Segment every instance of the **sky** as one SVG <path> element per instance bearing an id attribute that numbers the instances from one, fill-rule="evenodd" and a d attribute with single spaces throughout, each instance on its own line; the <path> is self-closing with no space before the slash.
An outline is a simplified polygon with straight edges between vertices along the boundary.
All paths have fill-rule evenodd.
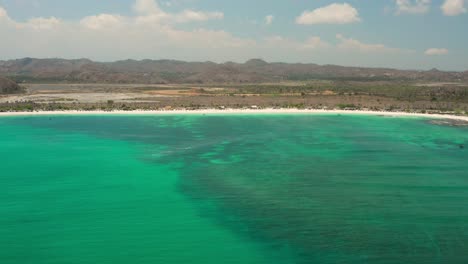
<path id="1" fill-rule="evenodd" d="M 189 61 L 242 62 L 252 58 L 260 58 L 270 62 L 310 63 L 426 70 L 433 68 L 462 71 L 468 70 L 468 0 L 254 0 L 79 0 L 0 0 L 0 61 L 27 57 L 42 58 L 87 58 L 99 61 L 110 61 L 130 59 L 173 59 Z"/>

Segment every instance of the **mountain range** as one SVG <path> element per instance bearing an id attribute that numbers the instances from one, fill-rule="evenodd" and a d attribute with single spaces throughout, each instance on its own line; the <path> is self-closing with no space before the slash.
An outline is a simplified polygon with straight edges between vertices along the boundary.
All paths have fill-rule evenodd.
<path id="1" fill-rule="evenodd" d="M 6 76 L 18 82 L 68 82 L 91 83 L 128 83 L 151 84 L 186 83 L 212 84 L 217 83 L 255 83 L 317 79 L 340 80 L 376 80 L 462 82 L 468 82 L 468 71 L 462 72 L 451 72 L 434 69 L 426 71 L 414 70 L 402 70 L 386 68 L 348 67 L 343 66 L 331 65 L 276 63 L 269 63 L 259 59 L 253 59 L 243 63 L 228 62 L 224 63 L 204 62 L 188 62 L 172 60 L 127 60 L 112 62 L 97 62 L 87 59 L 68 60 L 64 59 L 46 59 L 25 58 L 16 60 L 0 61 L 0 76 Z"/>

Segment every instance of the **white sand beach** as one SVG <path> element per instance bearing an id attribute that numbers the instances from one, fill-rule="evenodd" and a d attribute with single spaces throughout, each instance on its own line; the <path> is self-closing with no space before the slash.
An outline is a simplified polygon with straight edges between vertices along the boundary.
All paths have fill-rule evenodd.
<path id="1" fill-rule="evenodd" d="M 241 114 L 339 114 L 362 115 L 371 115 L 391 117 L 420 117 L 438 119 L 445 119 L 467 121 L 468 123 L 468 116 L 447 115 L 441 114 L 428 114 L 418 113 L 396 112 L 374 111 L 348 110 L 336 110 L 298 109 L 271 109 L 227 109 L 223 110 L 217 109 L 187 110 L 162 110 L 150 111 L 146 110 L 124 111 L 119 110 L 111 111 L 80 111 L 76 110 L 58 111 L 45 111 L 23 112 L 4 112 L 0 113 L 0 117 L 11 116 L 33 116 L 56 115 L 176 115 L 181 114 L 188 115 L 190 114 L 195 115 L 199 114 L 206 115 L 218 115 Z"/>

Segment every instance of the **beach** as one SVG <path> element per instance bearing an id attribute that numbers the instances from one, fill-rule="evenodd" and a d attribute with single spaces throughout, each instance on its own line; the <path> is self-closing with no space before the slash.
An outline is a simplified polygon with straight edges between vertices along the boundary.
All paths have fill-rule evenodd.
<path id="1" fill-rule="evenodd" d="M 464 121 L 468 121 L 468 116 L 459 116 L 455 115 L 414 113 L 402 112 L 377 111 L 355 110 L 331 110 L 309 109 L 279 109 L 267 108 L 265 109 L 211 109 L 189 110 L 185 109 L 167 110 L 143 110 L 125 111 L 121 110 L 109 111 L 81 111 L 77 110 L 55 111 L 14 112 L 1 112 L 0 117 L 5 116 L 36 116 L 59 115 L 201 115 L 221 115 L 244 114 L 264 114 L 268 115 L 287 114 L 327 114 L 360 115 L 369 115 L 391 117 L 419 117 L 437 119 L 444 119 Z"/>

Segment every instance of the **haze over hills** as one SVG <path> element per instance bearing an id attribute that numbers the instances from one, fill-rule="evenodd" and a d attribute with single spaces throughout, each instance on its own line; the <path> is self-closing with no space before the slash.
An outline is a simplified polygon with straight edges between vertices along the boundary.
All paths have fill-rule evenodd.
<path id="1" fill-rule="evenodd" d="M 72 82 L 95 83 L 141 83 L 154 84 L 177 83 L 249 83 L 272 82 L 291 80 L 329 79 L 360 80 L 394 80 L 417 81 L 464 82 L 468 81 L 468 71 L 462 72 L 446 72 L 433 69 L 428 71 L 406 70 L 383 68 L 348 67 L 332 65 L 273 63 L 269 63 L 259 59 L 253 59 L 243 63 L 228 62 L 224 63 L 202 62 L 189 62 L 170 60 L 128 60 L 112 62 L 97 62 L 86 59 L 69 60 L 65 59 L 43 59 L 25 58 L 16 60 L 0 61 L 0 75 L 9 77 L 19 82 Z"/>

